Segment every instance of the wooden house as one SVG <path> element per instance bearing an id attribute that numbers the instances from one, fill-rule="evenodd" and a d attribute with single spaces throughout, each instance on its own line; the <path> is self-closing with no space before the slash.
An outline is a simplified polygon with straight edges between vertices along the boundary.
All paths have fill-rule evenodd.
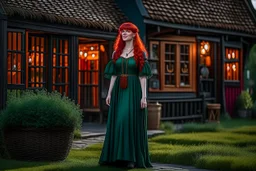
<path id="1" fill-rule="evenodd" d="M 103 78 L 103 71 L 106 64 L 111 57 L 113 44 L 118 26 L 123 22 L 130 21 L 137 25 L 149 52 L 149 59 L 154 76 L 148 82 L 148 102 L 158 102 L 162 104 L 162 120 L 181 121 L 193 119 L 207 120 L 206 103 L 220 103 L 223 111 L 227 111 L 232 117 L 235 100 L 243 88 L 245 67 L 250 49 L 255 42 L 256 34 L 256 19 L 251 2 L 244 0 L 228 0 L 224 1 L 214 0 L 209 1 L 195 0 L 130 0 L 129 2 L 121 0 L 57 0 L 53 1 L 45 0 L 25 1 L 13 0 L 1 0 L 0 5 L 0 70 L 0 107 L 4 108 L 7 97 L 7 91 L 12 90 L 36 89 L 45 88 L 50 91 L 56 90 L 67 95 L 78 103 L 84 111 L 86 118 L 93 119 L 103 122 L 107 112 L 105 101 L 109 82 Z"/>

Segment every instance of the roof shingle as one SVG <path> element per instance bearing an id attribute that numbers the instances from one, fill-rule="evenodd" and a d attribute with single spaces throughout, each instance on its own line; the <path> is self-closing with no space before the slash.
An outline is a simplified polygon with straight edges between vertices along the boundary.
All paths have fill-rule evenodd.
<path id="1" fill-rule="evenodd" d="M 161 21 L 169 22 L 177 24 L 184 24 L 188 25 L 223 29 L 241 32 L 251 33 L 256 34 L 256 23 L 252 17 L 244 0 L 156 0 L 142 0 L 143 3 L 148 12 L 151 19 Z"/>
<path id="2" fill-rule="evenodd" d="M 127 19 L 125 16 L 117 6 L 113 0 L 59 0 L 23 0 L 3 0 L 3 6 L 4 10 L 8 16 L 18 15 L 28 19 L 32 19 L 39 20 L 45 19 L 47 21 L 60 23 L 65 24 L 69 24 L 76 25 L 88 28 L 94 28 L 104 30 L 112 31 L 117 29 L 119 25 Z"/>

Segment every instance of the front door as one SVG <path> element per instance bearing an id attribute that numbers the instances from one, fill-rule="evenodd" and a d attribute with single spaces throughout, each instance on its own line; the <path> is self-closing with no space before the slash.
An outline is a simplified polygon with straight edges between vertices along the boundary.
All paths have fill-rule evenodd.
<path id="1" fill-rule="evenodd" d="M 79 44 L 79 50 L 78 71 L 78 102 L 83 110 L 89 112 L 99 112 L 100 110 L 100 100 L 99 75 L 99 64 L 100 48 L 98 43 L 87 43 L 83 44 Z"/>

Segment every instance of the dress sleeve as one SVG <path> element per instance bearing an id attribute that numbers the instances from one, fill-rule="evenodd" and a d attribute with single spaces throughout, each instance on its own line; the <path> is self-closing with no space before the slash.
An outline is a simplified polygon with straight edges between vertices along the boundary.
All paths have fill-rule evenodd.
<path id="1" fill-rule="evenodd" d="M 113 57 L 115 52 L 113 52 L 112 57 L 112 58 L 107 64 L 104 71 L 104 77 L 108 79 L 111 79 L 112 76 L 116 75 L 116 71 L 115 64 L 113 60 Z"/>
<path id="2" fill-rule="evenodd" d="M 146 53 L 144 51 L 144 64 L 142 69 L 139 73 L 139 76 L 142 77 L 146 77 L 148 79 L 152 77 L 152 73 L 151 68 L 148 61 L 146 57 Z"/>

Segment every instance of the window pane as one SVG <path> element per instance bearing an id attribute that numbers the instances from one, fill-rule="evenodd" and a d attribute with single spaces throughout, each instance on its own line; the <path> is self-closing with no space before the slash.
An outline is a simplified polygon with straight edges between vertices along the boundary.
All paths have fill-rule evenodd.
<path id="1" fill-rule="evenodd" d="M 165 85 L 170 85 L 175 86 L 176 82 L 175 63 L 176 65 L 176 45 L 172 44 L 165 44 L 165 57 L 164 61 L 165 65 Z"/>
<path id="2" fill-rule="evenodd" d="M 180 86 L 183 86 L 190 85 L 189 78 L 189 68 L 190 64 L 189 57 L 189 45 L 180 45 Z"/>
<path id="3" fill-rule="evenodd" d="M 239 77 L 239 65 L 240 51 L 239 49 L 231 48 L 226 48 L 225 51 L 225 67 L 224 65 L 225 73 L 225 80 L 240 80 Z"/>
<path id="4" fill-rule="evenodd" d="M 68 96 L 69 94 L 69 74 L 68 76 L 69 70 L 69 62 L 68 64 L 69 57 L 66 52 L 68 52 L 68 40 L 56 38 L 54 38 L 52 42 L 53 44 L 53 52 L 52 61 L 53 67 L 52 71 L 53 77 L 52 76 L 53 85 L 52 89 L 57 91 Z"/>
<path id="5" fill-rule="evenodd" d="M 22 33 L 20 32 L 8 32 L 7 37 L 7 60 L 7 83 L 10 84 L 22 84 L 22 76 L 23 71 L 22 64 L 22 54 L 24 53 L 21 45 L 22 43 Z"/>
<path id="6" fill-rule="evenodd" d="M 28 86 L 29 88 L 44 87 L 46 83 L 45 78 L 46 67 L 44 62 L 45 60 L 46 51 L 45 46 L 45 38 L 40 36 L 29 35 L 29 42 L 28 53 L 29 51 L 28 60 Z"/>

